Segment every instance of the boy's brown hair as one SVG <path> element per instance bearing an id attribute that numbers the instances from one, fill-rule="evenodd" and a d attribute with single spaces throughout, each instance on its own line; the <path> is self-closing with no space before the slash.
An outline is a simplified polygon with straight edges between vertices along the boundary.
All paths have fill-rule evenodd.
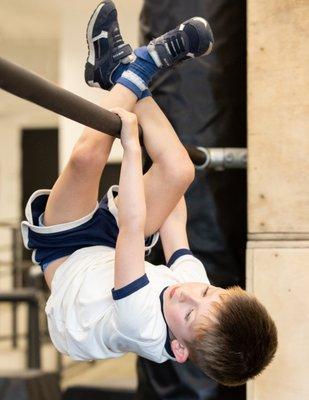
<path id="1" fill-rule="evenodd" d="M 239 287 L 234 287 L 227 290 L 221 298 L 222 302 L 214 304 L 214 310 L 211 316 L 205 317 L 203 321 L 196 324 L 195 329 L 195 339 L 191 342 L 185 344 L 188 348 L 191 360 L 196 364 L 210 377 L 222 384 L 228 386 L 235 386 L 240 385 L 257 375 L 272 361 L 277 348 L 277 328 L 265 308 L 254 296 L 247 293 Z"/>

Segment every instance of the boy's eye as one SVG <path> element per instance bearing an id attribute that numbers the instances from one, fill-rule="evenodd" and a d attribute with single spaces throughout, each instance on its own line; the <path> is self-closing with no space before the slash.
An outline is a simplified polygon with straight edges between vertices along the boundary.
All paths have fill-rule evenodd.
<path id="1" fill-rule="evenodd" d="M 185 320 L 188 320 L 190 316 L 190 314 L 191 314 L 193 310 L 190 310 L 185 316 Z"/>
<path id="2" fill-rule="evenodd" d="M 209 287 L 208 285 L 207 287 L 203 293 L 203 297 L 206 297 Z"/>

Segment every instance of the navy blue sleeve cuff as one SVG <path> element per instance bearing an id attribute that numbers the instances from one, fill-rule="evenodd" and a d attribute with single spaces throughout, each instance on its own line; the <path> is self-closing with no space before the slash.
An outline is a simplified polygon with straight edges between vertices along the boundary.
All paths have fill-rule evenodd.
<path id="1" fill-rule="evenodd" d="M 148 246 L 152 244 L 153 239 L 154 235 L 150 235 L 152 236 L 147 236 L 149 237 L 145 238 L 145 246 Z"/>
<path id="2" fill-rule="evenodd" d="M 174 252 L 170 258 L 166 266 L 170 268 L 173 263 L 180 257 L 184 255 L 193 255 L 192 251 L 184 248 L 185 249 L 180 249 Z"/>
<path id="3" fill-rule="evenodd" d="M 112 289 L 112 296 L 114 300 L 118 300 L 126 297 L 137 291 L 147 285 L 149 282 L 148 278 L 146 274 L 144 274 L 144 275 L 127 285 L 119 289 Z"/>
<path id="4" fill-rule="evenodd" d="M 39 226 L 39 216 L 43 213 L 44 213 L 49 196 L 50 195 L 44 194 L 42 194 L 40 195 L 34 199 L 31 205 L 31 209 L 33 221 L 33 225 Z"/>

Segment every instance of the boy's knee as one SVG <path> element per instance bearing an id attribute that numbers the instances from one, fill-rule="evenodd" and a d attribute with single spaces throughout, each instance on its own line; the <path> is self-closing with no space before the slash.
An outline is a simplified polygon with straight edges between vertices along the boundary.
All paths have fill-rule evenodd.
<path id="1" fill-rule="evenodd" d="M 186 161 L 182 164 L 184 164 L 181 169 L 181 173 L 183 174 L 184 178 L 184 183 L 188 186 L 192 183 L 195 177 L 195 169 L 194 165 L 190 159 L 189 160 L 189 156 Z"/>
<path id="2" fill-rule="evenodd" d="M 188 155 L 182 155 L 184 156 L 175 157 L 172 163 L 169 164 L 167 173 L 170 178 L 173 182 L 178 184 L 186 188 L 192 183 L 195 177 L 195 168 Z"/>
<path id="3" fill-rule="evenodd" d="M 76 143 L 70 158 L 70 164 L 76 169 L 80 170 L 84 170 L 87 168 L 97 167 L 101 165 L 106 160 L 103 160 L 104 156 L 104 152 L 100 151 L 100 147 L 96 146 L 94 143 L 90 143 L 86 141 L 81 141 Z"/>
<path id="4" fill-rule="evenodd" d="M 186 166 L 187 170 L 187 177 L 189 184 L 189 185 L 194 181 L 195 177 L 195 167 L 193 163 L 189 157 L 188 159 L 188 165 Z"/>

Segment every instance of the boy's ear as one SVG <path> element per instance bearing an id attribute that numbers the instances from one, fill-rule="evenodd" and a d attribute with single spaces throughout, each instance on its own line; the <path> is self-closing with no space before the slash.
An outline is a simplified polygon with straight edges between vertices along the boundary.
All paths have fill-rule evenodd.
<path id="1" fill-rule="evenodd" d="M 177 339 L 173 339 L 171 342 L 171 347 L 177 362 L 182 363 L 183 363 L 187 360 L 189 356 L 189 352 L 187 348 L 187 347 L 180 343 Z"/>

